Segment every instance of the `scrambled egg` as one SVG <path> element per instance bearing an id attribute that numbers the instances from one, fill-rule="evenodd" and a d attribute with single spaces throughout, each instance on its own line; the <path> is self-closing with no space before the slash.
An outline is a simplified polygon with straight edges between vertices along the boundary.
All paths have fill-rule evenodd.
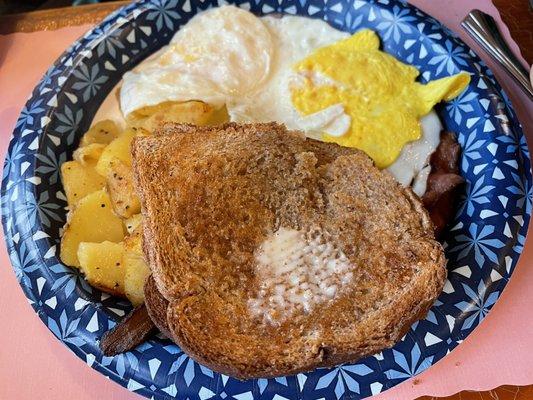
<path id="1" fill-rule="evenodd" d="M 392 56 L 379 50 L 379 38 L 373 31 L 363 30 L 350 37 L 316 50 L 294 66 L 295 72 L 304 77 L 303 82 L 291 88 L 291 97 L 294 107 L 302 114 L 309 115 L 339 103 L 344 106 L 344 111 L 352 118 L 349 130 L 341 136 L 334 136 L 324 133 L 323 140 L 337 143 L 341 145 L 361 149 L 371 157 L 379 168 L 386 168 L 396 160 L 405 144 L 421 137 L 420 118 L 429 113 L 433 106 L 443 100 L 448 101 L 459 95 L 470 82 L 470 75 L 463 73 L 422 84 L 415 81 L 420 73 L 415 67 L 401 63 Z M 317 82 L 316 76 L 323 77 Z"/>

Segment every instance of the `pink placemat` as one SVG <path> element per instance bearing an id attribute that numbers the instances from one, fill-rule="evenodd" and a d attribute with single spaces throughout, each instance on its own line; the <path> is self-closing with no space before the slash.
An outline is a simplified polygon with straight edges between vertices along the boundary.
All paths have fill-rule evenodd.
<path id="1" fill-rule="evenodd" d="M 373 398 L 377 400 L 411 400 L 423 395 L 446 396 L 464 390 L 486 390 L 505 384 L 522 385 L 533 384 L 533 320 L 532 316 L 533 298 L 533 240 L 530 236 L 516 270 L 501 298 L 484 322 L 453 352 L 421 375 Z M 25 298 L 12 271 L 5 247 L 0 244 L 0 400 L 9 399 L 26 400 L 30 399 L 49 400 L 70 398 L 80 400 L 107 399 L 141 399 L 88 367 L 57 340 L 39 320 Z M 16 119 L 31 90 L 48 67 L 66 47 L 90 27 L 82 26 L 55 31 L 0 36 L 0 157 L 3 159 Z M 459 29 L 459 22 L 471 8 L 478 8 L 491 14 L 501 23 L 498 12 L 488 0 L 469 1 L 459 0 L 413 0 L 412 3 L 431 14 L 458 33 L 472 46 L 472 41 Z M 513 101 L 520 119 L 525 128 L 529 143 L 533 143 L 533 105 L 514 83 L 481 52 L 477 51 L 489 64 Z M 517 46 L 512 42 L 512 47 L 519 55 Z M 504 26 L 505 35 L 509 38 L 509 33 Z"/>

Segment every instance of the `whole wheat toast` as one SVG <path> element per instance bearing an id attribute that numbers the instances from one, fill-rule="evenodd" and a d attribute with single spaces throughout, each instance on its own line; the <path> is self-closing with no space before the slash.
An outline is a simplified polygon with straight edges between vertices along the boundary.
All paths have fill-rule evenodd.
<path id="1" fill-rule="evenodd" d="M 443 249 L 434 239 L 432 225 L 420 201 L 410 190 L 404 189 L 387 173 L 380 172 L 363 152 L 308 139 L 275 123 L 200 128 L 184 125 L 166 125 L 158 135 L 134 139 L 132 147 L 134 174 L 142 205 L 145 253 L 157 288 L 157 307 L 166 304 L 166 321 L 160 312 L 150 314 L 178 345 L 193 358 L 216 371 L 242 378 L 279 376 L 355 360 L 391 346 L 403 336 L 413 322 L 423 317 L 441 291 L 446 277 Z M 147 309 L 151 310 L 154 297 L 147 296 Z"/>

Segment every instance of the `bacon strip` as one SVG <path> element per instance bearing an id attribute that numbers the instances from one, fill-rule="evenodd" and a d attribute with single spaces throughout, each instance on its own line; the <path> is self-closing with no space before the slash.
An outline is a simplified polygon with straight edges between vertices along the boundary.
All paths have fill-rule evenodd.
<path id="1" fill-rule="evenodd" d="M 148 339 L 149 336 L 156 331 L 155 326 L 149 316 L 144 303 L 133 310 L 111 330 L 107 331 L 103 336 L 100 342 L 100 348 L 105 356 L 113 356 L 131 350 Z"/>
<path id="2" fill-rule="evenodd" d="M 464 179 L 459 174 L 459 163 L 461 148 L 457 141 L 454 133 L 443 131 L 441 134 L 441 140 L 436 150 L 432 155 L 430 159 L 431 171 L 428 177 L 426 193 L 422 196 L 422 201 L 429 213 L 435 227 L 435 235 L 438 239 L 442 235 L 443 230 L 453 216 L 456 199 L 460 185 L 464 183 Z"/>

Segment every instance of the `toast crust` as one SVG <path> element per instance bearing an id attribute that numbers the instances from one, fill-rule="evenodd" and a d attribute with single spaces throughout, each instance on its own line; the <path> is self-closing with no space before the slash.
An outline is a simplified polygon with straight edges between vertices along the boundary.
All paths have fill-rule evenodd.
<path id="1" fill-rule="evenodd" d="M 172 336 L 166 317 L 169 302 L 164 298 L 158 290 L 152 275 L 149 275 L 144 284 L 145 304 L 148 314 L 150 318 L 159 331 L 169 338 L 173 337 Z"/>
<path id="2" fill-rule="evenodd" d="M 270 123 L 199 128 L 187 125 L 167 125 L 155 136 L 135 139 L 132 146 L 133 164 L 137 190 L 142 204 L 145 255 L 152 271 L 154 285 L 148 291 L 156 289 L 161 298 L 147 296 L 147 308 L 155 323 L 193 358 L 216 371 L 240 378 L 281 376 L 356 360 L 393 345 L 406 333 L 412 323 L 424 316 L 440 293 L 446 278 L 445 259 L 441 245 L 433 238 L 433 226 L 419 199 L 408 189 L 402 188 L 388 173 L 379 171 L 365 154 L 357 150 L 306 139 L 301 133 L 288 131 L 281 125 Z M 254 254 L 266 237 L 281 227 L 303 229 L 317 225 L 329 234 L 353 265 L 353 281 L 333 300 L 316 305 L 312 310 L 270 325 L 254 317 L 249 310 L 249 300 L 258 290 Z M 160 310 L 166 302 L 166 319 Z"/>

